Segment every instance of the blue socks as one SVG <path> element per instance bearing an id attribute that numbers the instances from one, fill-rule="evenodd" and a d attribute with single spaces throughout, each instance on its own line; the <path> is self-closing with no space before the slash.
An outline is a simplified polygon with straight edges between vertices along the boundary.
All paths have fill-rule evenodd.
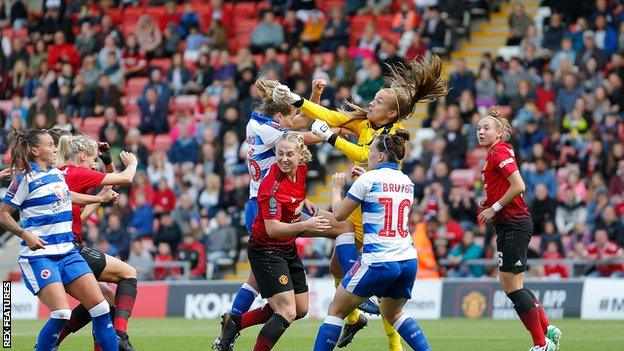
<path id="1" fill-rule="evenodd" d="M 244 283 L 237 293 L 232 304 L 230 314 L 241 317 L 243 313 L 247 312 L 250 308 L 258 294 L 258 292 L 251 286 L 247 283 Z"/>
<path id="2" fill-rule="evenodd" d="M 319 328 L 315 342 L 313 351 L 330 351 L 334 349 L 338 340 L 339 340 L 340 335 L 344 321 L 337 317 L 328 315 L 325 319 L 323 323 Z"/>
<path id="3" fill-rule="evenodd" d="M 354 233 L 345 233 L 338 236 L 335 240 L 335 245 L 336 255 L 343 271 L 343 274 L 346 275 L 357 260 L 359 256 L 355 244 L 355 237 Z"/>
<path id="4" fill-rule="evenodd" d="M 431 348 L 428 343 L 418 323 L 412 318 L 404 314 L 394 323 L 393 327 L 410 346 L 413 350 L 418 351 L 431 351 Z"/>
<path id="5" fill-rule="evenodd" d="M 96 341 L 103 351 L 118 351 L 119 347 L 116 333 L 109 315 L 110 309 L 108 302 L 105 300 L 89 310 L 89 312 L 92 318 L 92 326 Z"/>
<path id="6" fill-rule="evenodd" d="M 39 334 L 36 345 L 36 351 L 50 351 L 54 349 L 59 335 L 64 326 L 69 320 L 71 316 L 71 309 L 60 309 L 51 311 L 50 318 L 42 328 Z"/>

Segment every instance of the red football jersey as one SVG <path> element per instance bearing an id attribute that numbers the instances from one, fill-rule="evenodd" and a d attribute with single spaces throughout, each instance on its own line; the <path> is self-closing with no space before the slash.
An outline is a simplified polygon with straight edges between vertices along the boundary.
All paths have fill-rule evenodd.
<path id="1" fill-rule="evenodd" d="M 299 221 L 306 196 L 306 189 L 305 184 L 307 173 L 307 165 L 300 165 L 297 170 L 295 182 L 289 178 L 280 170 L 276 164 L 273 164 L 266 175 L 261 182 L 258 191 L 258 213 L 252 225 L 252 233 L 250 237 L 250 244 L 257 246 L 269 248 L 289 248 L 295 246 L 295 237 L 273 238 L 269 237 L 266 231 L 264 220 L 278 220 L 285 223 L 293 223 Z"/>
<path id="2" fill-rule="evenodd" d="M 94 171 L 89 169 L 72 165 L 66 165 L 59 168 L 64 172 L 66 182 L 70 190 L 77 193 L 86 194 L 90 189 L 100 186 L 106 174 L 98 171 Z M 76 204 L 72 204 L 72 227 L 75 238 L 78 242 L 82 242 L 82 223 L 81 214 L 82 206 Z"/>
<path id="3" fill-rule="evenodd" d="M 502 142 L 498 142 L 489 151 L 486 158 L 486 162 L 481 172 L 482 180 L 487 200 L 486 206 L 491 207 L 495 202 L 500 200 L 510 187 L 510 183 L 506 178 L 518 169 L 513 150 L 509 144 Z M 516 197 L 500 211 L 495 215 L 494 219 L 495 223 L 510 224 L 523 219 L 531 218 L 527 205 L 521 195 Z"/>
<path id="4" fill-rule="evenodd" d="M 603 258 L 603 255 L 621 255 L 622 249 L 616 243 L 609 242 L 601 248 L 594 243 L 590 244 L 587 248 L 587 254 L 593 255 L 597 255 L 598 259 Z M 620 264 L 613 264 L 607 265 L 603 264 L 599 265 L 596 265 L 596 269 L 604 276 L 609 276 L 615 272 L 624 271 L 624 264 L 618 263 Z"/>

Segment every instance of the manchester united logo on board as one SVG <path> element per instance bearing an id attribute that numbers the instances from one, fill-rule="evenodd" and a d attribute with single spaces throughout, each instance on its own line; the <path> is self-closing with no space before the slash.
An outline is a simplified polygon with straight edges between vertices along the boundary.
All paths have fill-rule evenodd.
<path id="1" fill-rule="evenodd" d="M 466 317 L 471 318 L 478 318 L 482 316 L 485 310 L 487 305 L 486 301 L 486 297 L 481 293 L 477 291 L 473 291 L 468 294 L 463 298 L 462 303 L 462 309 Z"/>

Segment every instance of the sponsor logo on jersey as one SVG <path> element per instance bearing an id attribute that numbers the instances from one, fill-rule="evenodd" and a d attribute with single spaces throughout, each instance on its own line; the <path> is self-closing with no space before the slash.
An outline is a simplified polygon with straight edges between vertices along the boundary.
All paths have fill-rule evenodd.
<path id="1" fill-rule="evenodd" d="M 503 168 L 507 165 L 513 163 L 514 163 L 514 159 L 515 158 L 511 157 L 503 161 L 499 164 L 499 168 Z"/>
<path id="2" fill-rule="evenodd" d="M 275 216 L 277 213 L 277 200 L 273 197 L 272 196 L 269 200 L 269 213 L 271 216 Z"/>

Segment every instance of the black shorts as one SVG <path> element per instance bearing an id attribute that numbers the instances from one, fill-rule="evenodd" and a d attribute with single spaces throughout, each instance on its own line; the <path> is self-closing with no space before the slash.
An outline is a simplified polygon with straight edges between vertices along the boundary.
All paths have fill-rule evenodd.
<path id="1" fill-rule="evenodd" d="M 497 257 L 499 270 L 503 272 L 522 273 L 528 269 L 527 264 L 527 255 L 528 247 L 533 229 L 533 223 L 529 218 L 512 224 L 496 224 L 497 240 Z"/>
<path id="2" fill-rule="evenodd" d="M 105 253 L 95 248 L 91 248 L 86 246 L 82 244 L 75 243 L 76 248 L 80 254 L 85 260 L 92 271 L 96 279 L 98 279 L 106 267 L 107 263 L 106 262 Z"/>
<path id="3" fill-rule="evenodd" d="M 248 256 L 252 270 L 258 283 L 260 293 L 263 298 L 269 298 L 278 293 L 294 290 L 294 294 L 300 294 L 308 291 L 305 269 L 303 263 L 297 253 L 296 248 L 286 251 L 267 248 L 260 248 L 250 245 L 248 248 Z"/>

